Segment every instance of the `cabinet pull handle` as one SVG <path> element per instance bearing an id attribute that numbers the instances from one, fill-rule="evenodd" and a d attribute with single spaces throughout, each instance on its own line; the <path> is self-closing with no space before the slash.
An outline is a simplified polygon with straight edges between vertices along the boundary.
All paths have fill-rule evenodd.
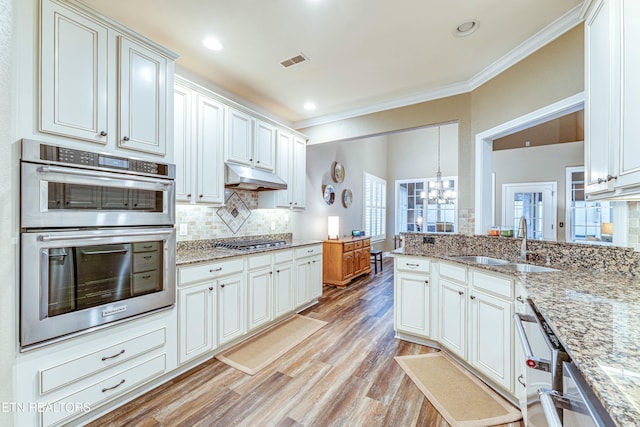
<path id="1" fill-rule="evenodd" d="M 123 139 L 123 141 L 128 141 L 131 139 L 127 136 L 124 136 Z"/>
<path id="2" fill-rule="evenodd" d="M 475 300 L 476 298 L 476 297 L 472 295 L 471 297 L 470 295 L 470 299 L 472 300 Z"/>
<path id="3" fill-rule="evenodd" d="M 193 196 L 191 194 L 187 194 L 186 196 L 187 198 L 191 198 Z"/>
<path id="4" fill-rule="evenodd" d="M 258 159 L 256 163 L 260 163 L 260 159 L 259 161 Z"/>
<path id="5" fill-rule="evenodd" d="M 608 182 L 613 180 L 617 180 L 617 176 L 613 176 L 609 174 L 606 179 L 607 181 Z"/>
<path id="6" fill-rule="evenodd" d="M 409 267 L 419 267 L 419 264 L 410 263 L 406 263 L 406 266 Z"/>
<path id="7" fill-rule="evenodd" d="M 313 249 L 309 249 L 311 250 L 307 250 L 308 253 L 313 253 Z"/>
<path id="8" fill-rule="evenodd" d="M 213 286 L 210 286 L 208 289 L 211 291 L 215 290 L 214 289 Z"/>
<path id="9" fill-rule="evenodd" d="M 269 274 L 272 275 L 273 273 L 274 272 L 270 271 Z"/>
<path id="10" fill-rule="evenodd" d="M 214 269 L 210 269 L 210 273 L 218 272 L 222 270 L 222 267 L 221 267 Z"/>
<path id="11" fill-rule="evenodd" d="M 602 184 L 602 183 L 606 182 L 606 179 L 602 178 L 598 178 L 597 181 L 598 184 Z"/>
<path id="12" fill-rule="evenodd" d="M 106 135 L 107 137 L 107 132 L 103 130 L 104 131 L 100 131 L 99 136 L 105 137 Z"/>
<path id="13" fill-rule="evenodd" d="M 276 270 L 276 273 L 280 273 L 280 270 Z"/>
<path id="14" fill-rule="evenodd" d="M 516 299 L 518 302 L 523 303 L 524 303 L 524 298 L 523 300 L 522 296 L 517 296 Z"/>
<path id="15" fill-rule="evenodd" d="M 142 276 L 142 279 L 147 279 L 151 278 L 151 277 L 150 273 L 149 275 Z"/>
<path id="16" fill-rule="evenodd" d="M 144 259 L 147 260 L 152 258 L 152 256 L 150 255 L 146 256 L 143 256 Z"/>
<path id="17" fill-rule="evenodd" d="M 429 284 L 429 280 L 425 280 L 424 282 L 425 284 Z"/>
<path id="18" fill-rule="evenodd" d="M 125 379 L 122 379 L 119 383 L 114 386 L 105 388 L 102 389 L 103 394 L 104 393 L 110 390 L 112 390 L 118 388 L 120 386 L 125 383 Z"/>
<path id="19" fill-rule="evenodd" d="M 464 295 L 464 292 L 462 291 L 458 291 L 459 295 Z"/>
<path id="20" fill-rule="evenodd" d="M 253 160 L 254 159 L 250 158 L 249 161 L 252 162 Z"/>
<path id="21" fill-rule="evenodd" d="M 223 288 L 225 287 L 225 284 L 221 284 L 220 287 Z"/>
<path id="22" fill-rule="evenodd" d="M 102 359 L 100 360 L 105 361 L 111 359 L 113 359 L 125 353 L 125 349 L 122 349 L 120 352 L 114 355 L 106 357 L 102 357 Z"/>
<path id="23" fill-rule="evenodd" d="M 526 387 L 526 383 L 524 382 L 524 378 L 522 374 L 517 378 L 517 379 L 520 384 L 524 387 Z"/>

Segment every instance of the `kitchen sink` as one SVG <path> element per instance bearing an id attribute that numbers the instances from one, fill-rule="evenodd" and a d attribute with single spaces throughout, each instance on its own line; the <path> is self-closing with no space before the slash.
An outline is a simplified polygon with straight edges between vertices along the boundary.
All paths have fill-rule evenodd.
<path id="1" fill-rule="evenodd" d="M 478 264 L 489 265 L 505 265 L 510 263 L 510 261 L 494 258 L 483 256 L 459 256 L 453 258 L 456 260 L 471 262 Z"/>
<path id="2" fill-rule="evenodd" d="M 499 267 L 507 269 L 514 270 L 520 272 L 530 272 L 534 273 L 541 272 L 555 272 L 560 270 L 547 267 L 535 265 L 526 264 L 512 263 L 506 263 L 508 264 L 499 265 Z"/>

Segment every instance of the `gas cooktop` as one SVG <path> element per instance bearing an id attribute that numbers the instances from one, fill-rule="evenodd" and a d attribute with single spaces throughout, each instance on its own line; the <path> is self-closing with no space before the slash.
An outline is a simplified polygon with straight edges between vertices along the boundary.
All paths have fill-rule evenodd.
<path id="1" fill-rule="evenodd" d="M 286 241 L 282 240 L 255 239 L 253 240 L 243 240 L 229 241 L 223 242 L 216 244 L 216 248 L 243 251 L 247 251 L 261 249 L 267 249 L 283 247 L 287 246 Z"/>

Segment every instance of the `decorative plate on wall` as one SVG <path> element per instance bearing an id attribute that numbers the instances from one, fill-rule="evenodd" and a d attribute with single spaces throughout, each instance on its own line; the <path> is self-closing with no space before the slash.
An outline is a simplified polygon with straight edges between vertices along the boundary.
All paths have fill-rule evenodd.
<path id="1" fill-rule="evenodd" d="M 342 193 L 342 203 L 345 208 L 349 208 L 351 205 L 353 200 L 353 196 L 352 191 L 348 189 L 344 189 Z"/>
<path id="2" fill-rule="evenodd" d="M 335 182 L 340 183 L 344 181 L 345 175 L 345 170 L 343 165 L 339 162 L 334 162 L 332 166 L 332 178 Z"/>
<path id="3" fill-rule="evenodd" d="M 323 197 L 325 202 L 329 205 L 333 204 L 335 200 L 335 190 L 333 186 L 331 185 L 326 185 L 323 192 Z"/>

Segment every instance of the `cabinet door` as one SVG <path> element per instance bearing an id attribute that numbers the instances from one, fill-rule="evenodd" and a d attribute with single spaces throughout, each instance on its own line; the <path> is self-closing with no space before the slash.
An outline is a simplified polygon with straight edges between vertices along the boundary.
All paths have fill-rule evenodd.
<path id="1" fill-rule="evenodd" d="M 363 256 L 361 248 L 356 250 L 354 250 L 354 259 L 355 257 L 354 264 L 354 274 L 358 274 L 363 271 Z"/>
<path id="2" fill-rule="evenodd" d="M 286 263 L 275 266 L 274 295 L 274 316 L 278 317 L 293 310 L 295 304 L 294 300 L 293 275 L 293 263 Z"/>
<path id="3" fill-rule="evenodd" d="M 512 330 L 512 318 L 513 312 L 512 303 L 504 300 L 487 295 L 481 292 L 473 291 L 471 297 L 471 318 L 469 324 L 471 338 L 470 349 L 470 361 L 473 366 L 507 390 L 512 390 L 512 367 L 513 353 Z"/>
<path id="4" fill-rule="evenodd" d="M 276 158 L 276 129 L 272 126 L 259 120 L 255 120 L 255 125 L 254 158 L 253 167 L 273 172 L 275 170 Z"/>
<path id="5" fill-rule="evenodd" d="M 322 257 L 314 257 L 311 262 L 311 266 L 309 270 L 308 285 L 308 290 L 309 300 L 314 300 L 322 296 Z"/>
<path id="6" fill-rule="evenodd" d="M 245 282 L 243 274 L 226 277 L 219 280 L 218 285 L 218 322 L 219 330 L 218 337 L 220 345 L 230 341 L 244 334 L 245 330 L 244 311 L 245 307 L 244 300 L 244 292 Z"/>
<path id="7" fill-rule="evenodd" d="M 196 103 L 197 119 L 196 129 L 197 151 L 196 167 L 197 185 L 197 203 L 211 203 L 222 204 L 224 200 L 224 167 L 222 151 L 223 150 L 224 110 L 223 105 L 205 96 L 198 94 Z"/>
<path id="8" fill-rule="evenodd" d="M 396 312 L 395 326 L 396 330 L 410 333 L 426 337 L 430 335 L 430 290 L 429 275 L 425 275 L 406 273 L 398 273 L 395 278 L 395 290 Z"/>
<path id="9" fill-rule="evenodd" d="M 205 283 L 205 284 L 179 289 L 178 294 L 179 338 L 179 363 L 183 363 L 197 356 L 212 350 L 215 346 L 215 329 L 214 325 L 215 313 L 215 289 L 213 283 Z"/>
<path id="10" fill-rule="evenodd" d="M 248 311 L 249 315 L 248 324 L 248 330 L 251 330 L 273 320 L 272 297 L 272 289 L 273 273 L 270 267 L 249 272 L 248 295 Z"/>
<path id="11" fill-rule="evenodd" d="M 611 190 L 611 184 L 606 179 L 612 169 L 610 150 L 612 139 L 616 134 L 612 131 L 612 122 L 615 117 L 612 100 L 612 82 L 614 63 L 612 54 L 613 44 L 611 38 L 613 29 L 612 25 L 611 0 L 598 0 L 586 20 L 585 25 L 586 48 L 585 57 L 585 85 L 586 89 L 585 108 L 585 193 L 594 193 Z"/>
<path id="12" fill-rule="evenodd" d="M 613 182 L 616 189 L 640 185 L 640 145 L 638 141 L 640 137 L 640 125 L 637 120 L 640 115 L 640 100 L 638 94 L 640 94 L 640 58 L 637 43 L 640 38 L 640 28 L 638 24 L 640 17 L 640 3 L 636 0 L 622 0 L 620 4 L 621 28 L 621 86 L 620 91 L 622 99 L 620 104 L 622 108 L 621 136 L 615 160 L 616 164 L 616 173 L 617 179 Z"/>
<path id="13" fill-rule="evenodd" d="M 466 338 L 467 340 L 466 327 L 467 299 L 468 299 L 466 287 L 449 281 L 440 277 L 439 282 L 440 290 L 439 294 L 440 300 L 440 333 L 439 335 L 441 343 L 446 346 L 449 350 L 462 358 L 466 358 Z"/>
<path id="14" fill-rule="evenodd" d="M 296 306 L 299 306 L 307 302 L 311 299 L 309 291 L 309 287 L 308 280 L 310 276 L 311 264 L 311 259 L 304 259 L 296 262 L 296 280 L 295 284 L 296 296 Z"/>
<path id="15" fill-rule="evenodd" d="M 369 270 L 370 272 L 370 248 L 368 247 L 367 247 L 360 249 L 361 255 L 360 261 L 361 263 L 359 270 L 361 271 L 365 271 Z"/>
<path id="16" fill-rule="evenodd" d="M 227 132 L 225 140 L 225 160 L 246 165 L 251 166 L 253 162 L 252 145 L 253 147 L 253 121 L 252 117 L 244 113 L 229 107 L 227 118 Z"/>
<path id="17" fill-rule="evenodd" d="M 41 28 L 41 65 L 40 129 L 44 132 L 48 132 L 86 140 L 103 144 L 107 143 L 108 122 L 107 89 L 107 53 L 107 28 L 85 17 L 49 1 L 42 1 Z"/>
<path id="18" fill-rule="evenodd" d="M 281 207 L 289 207 L 293 205 L 291 198 L 293 184 L 292 180 L 293 142 L 293 138 L 291 135 L 278 131 L 277 134 L 277 154 L 276 171 L 277 175 L 287 183 L 287 190 L 277 190 L 277 197 L 276 206 Z"/>
<path id="19" fill-rule="evenodd" d="M 174 91 L 174 160 L 176 167 L 176 174 L 175 185 L 176 201 L 181 202 L 190 202 L 192 197 L 192 158 L 191 154 L 192 144 L 192 90 L 175 84 Z"/>
<path id="20" fill-rule="evenodd" d="M 354 251 L 344 252 L 342 258 L 342 266 L 343 276 L 340 280 L 345 280 L 352 277 L 355 271 L 355 262 Z"/>
<path id="21" fill-rule="evenodd" d="M 292 172 L 292 177 L 291 181 L 292 191 L 291 196 L 294 208 L 305 208 L 306 180 L 306 141 L 297 137 L 294 140 Z"/>
<path id="22" fill-rule="evenodd" d="M 159 54 L 122 36 L 119 39 L 120 58 L 119 69 L 119 132 L 118 145 L 122 147 L 157 154 L 165 154 L 166 150 L 167 92 L 167 59 Z"/>

